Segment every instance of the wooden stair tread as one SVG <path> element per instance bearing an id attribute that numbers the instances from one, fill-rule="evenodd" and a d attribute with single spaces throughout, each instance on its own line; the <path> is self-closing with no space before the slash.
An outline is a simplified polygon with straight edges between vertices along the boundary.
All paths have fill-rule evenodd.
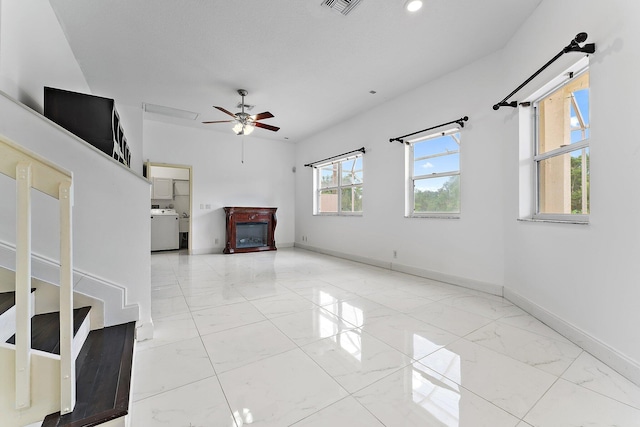
<path id="1" fill-rule="evenodd" d="M 31 320 L 32 336 L 31 348 L 37 350 L 60 355 L 60 335 L 59 312 L 53 312 L 51 313 L 46 313 L 33 316 Z M 73 333 L 76 334 L 90 310 L 90 306 L 74 309 L 73 314 L 74 329 Z M 7 340 L 7 343 L 15 344 L 15 334 Z"/>
<path id="2" fill-rule="evenodd" d="M 0 316 L 15 305 L 15 291 L 10 291 L 8 292 L 4 292 L 0 293 Z M 35 292 L 35 288 L 31 288 L 31 292 Z"/>
<path id="3" fill-rule="evenodd" d="M 15 305 L 15 292 L 3 292 L 5 293 L 0 293 L 0 314 L 2 314 L 8 310 Z"/>
<path id="4" fill-rule="evenodd" d="M 76 391 L 77 396 L 75 409 L 72 413 L 61 416 L 59 412 L 47 416 L 41 427 L 55 427 L 66 426 L 70 427 L 93 426 L 127 415 L 128 411 L 135 335 L 135 321 L 125 324 L 108 327 L 98 330 L 91 331 L 76 361 L 77 386 Z"/>

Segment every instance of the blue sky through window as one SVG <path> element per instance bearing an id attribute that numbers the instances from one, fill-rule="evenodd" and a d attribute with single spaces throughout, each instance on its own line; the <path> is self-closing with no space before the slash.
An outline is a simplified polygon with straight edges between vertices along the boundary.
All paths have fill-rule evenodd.
<path id="1" fill-rule="evenodd" d="M 446 135 L 420 142 L 414 143 L 414 176 L 422 176 L 432 174 L 458 171 L 460 162 L 459 146 L 454 137 L 455 136 L 459 141 L 460 133 L 450 135 Z M 425 159 L 421 158 L 429 157 Z"/>
<path id="2" fill-rule="evenodd" d="M 577 143 L 589 138 L 590 134 L 590 116 L 589 93 L 589 88 L 586 88 L 573 92 L 574 97 L 583 121 L 586 128 L 584 132 L 581 130 L 571 130 L 571 144 Z M 580 121 L 578 118 L 578 113 L 571 103 L 570 112 L 570 123 L 572 129 L 580 128 Z M 579 150 L 571 153 L 571 157 L 577 157 L 581 155 L 581 151 Z"/>

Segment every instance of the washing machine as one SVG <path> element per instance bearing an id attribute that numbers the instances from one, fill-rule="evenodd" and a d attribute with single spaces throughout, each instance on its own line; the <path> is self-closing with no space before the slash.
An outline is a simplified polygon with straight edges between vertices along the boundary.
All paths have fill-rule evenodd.
<path id="1" fill-rule="evenodd" d="M 175 250 L 179 249 L 179 217 L 175 209 L 151 209 L 151 251 L 170 250 Z"/>

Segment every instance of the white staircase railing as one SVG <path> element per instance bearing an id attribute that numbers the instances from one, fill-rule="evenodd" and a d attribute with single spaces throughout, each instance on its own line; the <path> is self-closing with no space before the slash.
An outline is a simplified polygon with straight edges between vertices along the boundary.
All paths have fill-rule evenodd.
<path id="1" fill-rule="evenodd" d="M 16 350 L 15 367 L 16 409 L 23 410 L 31 406 L 31 384 L 38 384 L 38 378 L 31 378 L 31 306 L 30 302 L 31 284 L 31 190 L 35 189 L 59 200 L 60 212 L 60 404 L 61 414 L 72 412 L 75 405 L 75 363 L 72 346 L 73 332 L 73 278 L 72 228 L 73 184 L 72 173 L 61 168 L 1 136 L 0 137 L 0 172 L 16 180 L 16 335 L 15 346 Z"/>

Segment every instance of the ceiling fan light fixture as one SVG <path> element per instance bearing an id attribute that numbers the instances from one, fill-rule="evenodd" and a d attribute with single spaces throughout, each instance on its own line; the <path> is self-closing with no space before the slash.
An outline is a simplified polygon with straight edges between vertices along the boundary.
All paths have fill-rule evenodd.
<path id="1" fill-rule="evenodd" d="M 237 135 L 243 134 L 243 127 L 242 123 L 238 121 L 238 122 L 235 123 L 232 129 Z"/>
<path id="2" fill-rule="evenodd" d="M 249 123 L 242 123 L 241 121 L 237 121 L 233 127 L 232 129 L 236 135 L 250 135 L 256 127 L 253 124 Z"/>
<path id="3" fill-rule="evenodd" d="M 253 131 L 255 128 L 253 125 L 248 123 L 244 125 L 244 135 L 250 135 Z"/>
<path id="4" fill-rule="evenodd" d="M 422 8 L 423 3 L 422 0 L 407 0 L 405 3 L 405 9 L 410 12 L 415 12 Z"/>
<path id="5" fill-rule="evenodd" d="M 232 129 L 236 135 L 248 135 L 252 133 L 256 127 L 275 132 L 281 128 L 263 123 L 259 121 L 275 117 L 274 115 L 267 111 L 253 115 L 246 113 L 245 108 L 252 107 L 245 104 L 244 99 L 247 94 L 247 91 L 243 89 L 238 89 L 237 92 L 242 98 L 241 102 L 239 105 L 242 111 L 234 114 L 222 107 L 214 106 L 213 107 L 229 116 L 233 118 L 233 120 L 226 120 L 204 121 L 203 124 L 226 123 L 233 123 Z"/>

